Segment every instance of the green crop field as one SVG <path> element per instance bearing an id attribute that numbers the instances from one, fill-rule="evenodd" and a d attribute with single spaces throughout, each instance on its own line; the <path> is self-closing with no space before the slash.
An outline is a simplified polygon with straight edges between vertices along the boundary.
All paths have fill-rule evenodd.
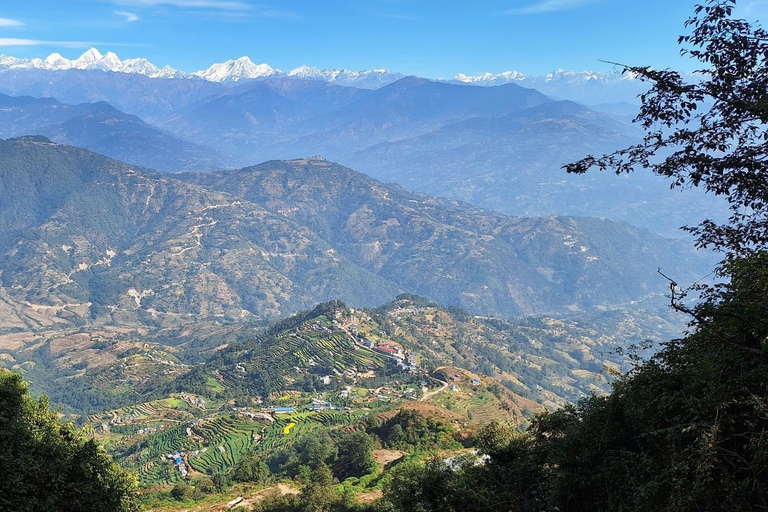
<path id="1" fill-rule="evenodd" d="M 238 388 L 256 376 L 260 392 L 266 390 L 281 390 L 286 388 L 286 377 L 295 375 L 297 367 L 305 370 L 314 365 L 340 372 L 350 369 L 358 371 L 369 369 L 377 370 L 387 366 L 388 358 L 357 346 L 351 338 L 343 331 L 336 331 L 329 333 L 306 328 L 298 328 L 269 338 L 252 346 L 248 351 L 244 350 L 235 357 L 236 364 L 231 364 L 218 370 L 224 379 L 224 387 L 231 385 Z"/>
<path id="2" fill-rule="evenodd" d="M 196 450 L 206 449 L 189 457 L 190 466 L 194 469 L 204 473 L 225 470 L 234 466 L 244 455 L 255 447 L 257 442 L 254 438 L 255 434 L 260 436 L 266 425 L 252 420 L 234 415 L 217 417 L 209 420 L 205 420 L 192 428 L 194 434 L 203 438 L 203 443 Z"/>

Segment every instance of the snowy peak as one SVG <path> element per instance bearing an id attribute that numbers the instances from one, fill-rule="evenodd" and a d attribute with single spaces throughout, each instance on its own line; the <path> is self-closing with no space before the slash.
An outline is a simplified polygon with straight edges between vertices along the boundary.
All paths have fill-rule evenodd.
<path id="1" fill-rule="evenodd" d="M 79 58 L 71 62 L 73 68 L 78 69 L 87 69 L 101 61 L 104 57 L 97 49 L 91 48 L 80 56 Z"/>
<path id="2" fill-rule="evenodd" d="M 89 69 L 96 69 L 104 71 L 108 71 L 117 72 L 121 71 L 122 66 L 122 62 L 117 56 L 117 55 L 109 51 L 106 55 L 89 64 Z"/>
<path id="3" fill-rule="evenodd" d="M 257 65 L 253 63 L 249 57 L 245 56 L 235 60 L 229 60 L 223 63 L 218 63 L 214 64 L 207 69 L 193 73 L 193 75 L 214 82 L 237 81 L 248 79 L 254 79 L 265 78 L 284 74 L 282 71 L 273 69 L 272 67 L 264 63 Z"/>
<path id="4" fill-rule="evenodd" d="M 488 73 L 474 76 L 459 74 L 454 77 L 454 81 L 467 84 L 489 86 L 525 82 L 533 86 L 539 85 L 543 83 L 557 83 L 574 85 L 586 83 L 613 83 L 622 80 L 630 80 L 635 78 L 616 72 L 601 72 L 585 71 L 579 72 L 571 70 L 558 69 L 543 76 L 527 76 L 517 71 L 508 71 L 496 74 Z"/>
<path id="5" fill-rule="evenodd" d="M 523 81 L 527 78 L 524 74 L 517 71 L 508 71 L 497 74 L 487 73 L 477 76 L 470 76 L 463 74 L 456 75 L 454 79 L 459 82 L 470 84 L 482 84 L 494 85 L 514 82 Z"/>
<path id="6" fill-rule="evenodd" d="M 350 86 L 373 89 L 392 83 L 404 77 L 403 74 L 384 69 L 368 70 L 359 71 L 328 69 L 321 69 L 304 65 L 289 72 L 288 76 L 294 78 L 312 80 L 320 80 L 344 86 Z"/>
<path id="7" fill-rule="evenodd" d="M 62 56 L 58 53 L 51 53 L 43 62 L 45 69 L 62 70 L 70 68 L 70 61 Z"/>
<path id="8" fill-rule="evenodd" d="M 325 70 L 309 66 L 303 65 L 292 70 L 288 74 L 289 77 L 302 79 L 331 81 L 338 75 L 339 71 L 337 70 Z"/>
<path id="9" fill-rule="evenodd" d="M 123 61 L 113 52 L 107 52 L 105 56 L 95 48 L 91 48 L 75 60 L 70 60 L 57 53 L 53 53 L 44 59 L 20 59 L 8 56 L 0 56 L 0 69 L 40 69 L 52 71 L 61 71 L 73 69 L 82 70 L 97 70 L 107 72 L 116 72 L 132 74 L 140 74 L 154 78 L 159 77 L 177 77 L 188 76 L 183 73 L 167 68 L 162 70 L 144 58 L 130 59 Z"/>
<path id="10" fill-rule="evenodd" d="M 128 59 L 122 62 L 121 71 L 125 73 L 136 74 L 140 74 L 148 76 L 157 76 L 161 70 L 146 59 L 142 58 L 137 58 L 133 59 Z"/>
<path id="11" fill-rule="evenodd" d="M 0 69 L 39 69 L 51 71 L 82 70 L 93 70 L 143 75 L 152 78 L 198 78 L 214 82 L 234 82 L 284 76 L 297 79 L 318 80 L 334 83 L 338 85 L 372 89 L 384 86 L 401 79 L 404 75 L 385 69 L 356 71 L 329 69 L 321 69 L 304 65 L 286 73 L 265 63 L 255 64 L 248 56 L 213 64 L 209 68 L 189 74 L 167 66 L 162 69 L 144 58 L 134 58 L 123 61 L 113 52 L 102 53 L 95 48 L 91 48 L 76 59 L 70 60 L 57 53 L 53 53 L 44 59 L 21 59 L 10 56 L 0 55 Z"/>

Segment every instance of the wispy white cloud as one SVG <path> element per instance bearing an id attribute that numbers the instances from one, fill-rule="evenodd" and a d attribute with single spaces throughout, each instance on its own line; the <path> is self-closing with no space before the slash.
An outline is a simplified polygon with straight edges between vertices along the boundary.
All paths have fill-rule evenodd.
<path id="1" fill-rule="evenodd" d="M 25 24 L 24 23 L 18 20 L 11 19 L 7 18 L 0 18 L 0 27 L 15 27 L 22 26 Z"/>
<path id="2" fill-rule="evenodd" d="M 521 15 L 538 14 L 556 12 L 575 8 L 594 3 L 599 0 L 541 0 L 533 4 L 523 7 L 510 9 L 504 12 L 504 14 L 511 15 Z"/>
<path id="3" fill-rule="evenodd" d="M 114 0 L 114 4 L 133 7 L 153 7 L 168 6 L 184 8 L 210 9 L 236 11 L 247 11 L 256 7 L 252 4 L 238 0 Z"/>
<path id="4" fill-rule="evenodd" d="M 146 47 L 151 45 L 144 44 L 122 43 L 109 43 L 89 41 L 57 41 L 33 39 L 13 38 L 0 38 L 0 47 L 15 47 L 38 46 L 46 46 L 70 48 L 87 48 L 97 46 L 126 47 Z"/>
<path id="5" fill-rule="evenodd" d="M 270 5 L 252 3 L 244 0 L 110 0 L 114 5 L 125 7 L 131 7 L 137 9 L 148 8 L 175 8 L 194 15 L 203 15 L 213 13 L 226 19 L 244 19 L 250 17 L 273 18 L 298 18 L 296 13 L 276 8 Z"/>
<path id="6" fill-rule="evenodd" d="M 117 11 L 117 10 L 112 12 L 118 16 L 124 17 L 126 22 L 130 23 L 135 22 L 140 20 L 140 17 L 136 14 L 131 12 L 125 11 Z"/>
<path id="7" fill-rule="evenodd" d="M 33 39 L 13 38 L 0 38 L 0 47 L 10 47 L 33 46 L 60 46 L 70 48 L 77 48 L 93 46 L 95 43 L 76 41 L 49 41 Z"/>

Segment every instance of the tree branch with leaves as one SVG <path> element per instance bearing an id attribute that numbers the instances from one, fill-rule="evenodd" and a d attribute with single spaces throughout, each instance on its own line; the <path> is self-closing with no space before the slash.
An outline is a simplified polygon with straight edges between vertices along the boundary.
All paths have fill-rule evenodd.
<path id="1" fill-rule="evenodd" d="M 688 78 L 678 71 L 622 65 L 622 72 L 653 84 L 649 91 L 640 96 L 642 107 L 635 121 L 646 131 L 641 143 L 598 157 L 592 155 L 564 167 L 570 173 L 584 173 L 591 169 L 611 170 L 621 175 L 643 167 L 671 179 L 671 187 L 699 187 L 728 201 L 730 212 L 728 222 L 720 224 L 707 218 L 698 225 L 683 228 L 695 235 L 697 247 L 724 251 L 728 258 L 745 256 L 768 247 L 768 76 L 768 33 L 761 26 L 733 17 L 736 0 L 710 0 L 696 7 L 693 16 L 685 24 L 692 32 L 680 37 L 681 53 L 699 62 L 702 66 Z"/>

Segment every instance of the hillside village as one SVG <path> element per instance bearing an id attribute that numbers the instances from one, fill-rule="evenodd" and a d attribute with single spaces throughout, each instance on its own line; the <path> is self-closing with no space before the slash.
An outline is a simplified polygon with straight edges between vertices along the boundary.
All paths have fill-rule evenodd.
<path id="1" fill-rule="evenodd" d="M 458 430 L 466 428 L 469 421 L 466 416 L 454 415 L 432 405 L 441 401 L 443 395 L 450 394 L 457 407 L 471 410 L 485 410 L 489 404 L 497 404 L 495 415 L 520 423 L 524 419 L 514 397 L 483 377 L 455 368 L 441 368 L 431 373 L 420 365 L 417 353 L 390 339 L 376 330 L 368 313 L 351 310 L 336 310 L 331 317 L 322 316 L 303 322 L 292 330 L 291 339 L 314 340 L 313 345 L 324 346 L 341 333 L 350 343 L 338 356 L 349 362 L 320 377 L 319 381 L 327 390 L 306 392 L 291 387 L 265 396 L 251 396 L 248 405 L 232 400 L 211 399 L 184 390 L 161 400 L 89 417 L 89 421 L 99 439 L 117 453 L 125 453 L 124 463 L 137 468 L 142 483 L 182 481 L 207 472 L 212 468 L 229 469 L 247 453 L 268 453 L 302 435 L 322 426 L 353 425 L 401 407 L 426 407 L 432 411 L 443 411 Z M 255 348 L 236 351 L 242 359 L 229 367 L 210 370 L 218 386 L 229 386 L 236 375 L 247 375 L 253 363 L 248 358 Z M 304 357 L 305 366 L 289 368 L 284 377 L 287 383 L 321 363 L 320 358 Z M 267 343 L 263 337 L 258 337 L 257 344 Z"/>

